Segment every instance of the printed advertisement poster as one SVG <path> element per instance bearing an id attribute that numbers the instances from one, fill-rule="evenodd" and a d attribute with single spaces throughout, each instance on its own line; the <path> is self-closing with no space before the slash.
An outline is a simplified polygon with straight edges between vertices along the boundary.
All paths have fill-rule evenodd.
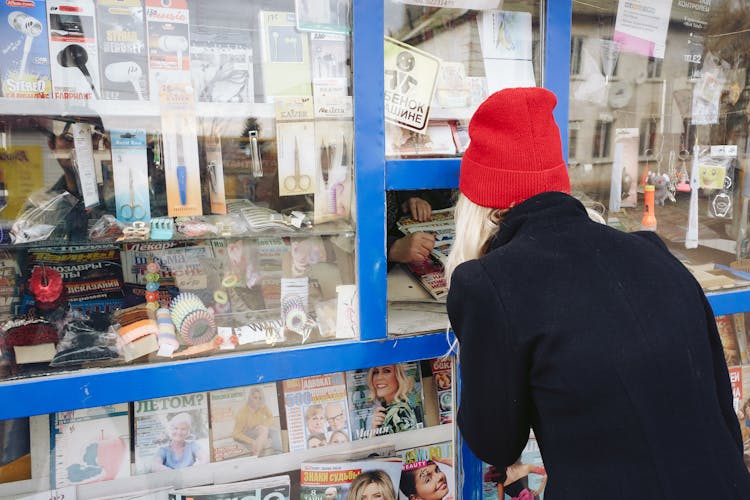
<path id="1" fill-rule="evenodd" d="M 532 59 L 532 16 L 529 12 L 506 11 L 493 10 L 483 12 L 478 18 L 480 42 L 487 81 L 487 87 L 489 94 L 509 87 L 532 87 L 536 85 Z"/>
<path id="2" fill-rule="evenodd" d="M 391 38 L 385 37 L 384 58 L 385 98 L 385 117 L 386 121 L 423 134 L 429 120 L 430 108 L 440 67 L 440 61 L 437 57 Z"/>
<path id="3" fill-rule="evenodd" d="M 664 58 L 666 38 L 672 4 L 672 0 L 619 0 L 617 15 L 615 26 L 614 41 L 620 44 L 620 51 L 638 54 L 650 57 Z"/>

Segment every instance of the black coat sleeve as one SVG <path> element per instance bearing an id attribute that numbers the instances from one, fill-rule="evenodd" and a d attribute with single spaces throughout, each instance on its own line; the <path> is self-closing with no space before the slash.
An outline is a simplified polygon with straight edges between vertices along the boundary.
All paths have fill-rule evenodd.
<path id="1" fill-rule="evenodd" d="M 485 462 L 503 469 L 515 462 L 520 455 L 528 439 L 530 428 L 530 404 L 527 355 L 521 351 L 514 340 L 507 321 L 503 305 L 494 286 L 479 261 L 475 260 L 460 265 L 453 273 L 448 301 L 448 311 L 452 327 L 459 341 L 460 403 L 457 421 L 463 438 L 476 456 Z"/>
<path id="2" fill-rule="evenodd" d="M 734 410 L 732 390 L 727 367 L 714 313 L 699 283 L 694 280 L 696 291 L 700 297 L 703 305 L 708 331 L 708 338 L 711 351 L 713 370 L 713 377 L 721 412 L 724 420 L 732 437 L 735 441 L 740 451 L 743 452 L 743 442 L 738 420 Z M 644 237 L 653 242 L 668 254 L 672 256 L 665 244 L 655 233 L 647 231 L 641 231 L 632 233 Z"/>

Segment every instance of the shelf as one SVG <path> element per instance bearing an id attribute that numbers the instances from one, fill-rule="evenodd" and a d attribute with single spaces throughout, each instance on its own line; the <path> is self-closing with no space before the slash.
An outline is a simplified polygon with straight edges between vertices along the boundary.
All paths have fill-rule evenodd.
<path id="1" fill-rule="evenodd" d="M 744 312 L 750 310 L 750 289 L 742 289 L 733 291 L 708 293 L 706 294 L 716 316 Z"/>
<path id="2" fill-rule="evenodd" d="M 149 117 L 160 116 L 160 107 L 157 101 L 124 101 L 108 100 L 94 101 L 39 99 L 18 99 L 0 98 L 0 107 L 5 115 L 81 116 L 120 117 Z M 215 118 L 245 118 L 251 116 L 259 118 L 270 118 L 274 116 L 274 103 L 205 103 L 196 103 L 196 115 L 200 117 Z"/>
<path id="3" fill-rule="evenodd" d="M 355 233 L 355 227 L 347 221 L 340 220 L 315 225 L 311 228 L 283 230 L 247 231 L 242 233 L 222 234 L 208 234 L 200 236 L 187 236 L 175 231 L 173 238 L 166 240 L 144 239 L 130 238 L 117 241 L 116 239 L 86 240 L 50 239 L 18 244 L 0 244 L 0 250 L 17 250 L 35 248 L 70 247 L 70 246 L 83 247 L 90 246 L 94 247 L 118 245 L 128 243 L 154 242 L 159 243 L 167 241 L 195 241 L 225 239 L 245 239 L 278 238 L 286 237 L 293 238 L 302 238 L 316 236 L 338 236 L 353 237 Z M 2 230 L 7 231 L 7 227 Z"/>
<path id="4" fill-rule="evenodd" d="M 186 392 L 198 392 L 320 374 L 439 357 L 449 352 L 451 337 L 447 339 L 444 333 L 378 341 L 328 343 L 278 350 L 268 350 L 143 366 L 105 369 L 86 369 L 58 375 L 4 382 L 0 382 L 0 401 L 12 401 L 13 404 L 0 405 L 0 420 L 65 410 L 168 396 Z"/>
<path id="5" fill-rule="evenodd" d="M 386 189 L 401 190 L 453 188 L 458 186 L 458 178 L 461 158 L 431 158 L 430 159 L 386 160 Z"/>
<path id="6" fill-rule="evenodd" d="M 451 424 L 443 424 L 422 429 L 371 437 L 366 440 L 355 441 L 321 448 L 264 457 L 242 457 L 190 468 L 189 474 L 183 469 L 144 474 L 113 480 L 77 485 L 77 499 L 96 499 L 116 494 L 124 494 L 159 488 L 184 488 L 214 483 L 221 484 L 280 474 L 299 468 L 299 464 L 322 456 L 336 454 L 364 447 L 393 445 L 396 450 L 420 447 L 442 442 L 452 441 L 455 427 Z M 38 478 L 2 485 L 3 492 L 0 499 L 13 499 L 39 491 L 49 490 L 49 475 Z"/>

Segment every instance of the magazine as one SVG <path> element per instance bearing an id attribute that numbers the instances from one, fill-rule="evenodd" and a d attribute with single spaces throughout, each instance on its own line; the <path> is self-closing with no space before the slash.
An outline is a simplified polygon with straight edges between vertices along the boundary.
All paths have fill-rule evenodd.
<path id="1" fill-rule="evenodd" d="M 4 483 L 31 479 L 31 461 L 30 426 L 29 417 L 0 420 L 0 455 L 0 484 Z"/>
<path id="2" fill-rule="evenodd" d="M 407 362 L 398 364 L 347 371 L 346 374 L 352 432 L 351 436 L 353 440 L 365 439 L 374 436 L 424 428 L 424 416 L 422 384 L 419 362 Z"/>
<path id="3" fill-rule="evenodd" d="M 336 500 L 361 499 L 370 494 L 369 498 L 397 498 L 398 485 L 401 477 L 402 461 L 398 458 L 383 458 L 381 459 L 333 461 L 327 462 L 302 462 L 300 469 L 300 500 Z"/>
<path id="4" fill-rule="evenodd" d="M 209 392 L 212 461 L 216 462 L 240 456 L 264 456 L 277 454 L 283 452 L 276 385 L 275 383 L 262 384 L 214 391 Z"/>
<path id="5" fill-rule="evenodd" d="M 444 424 L 453 422 L 453 372 L 452 368 L 453 358 L 449 357 L 431 359 L 430 364 L 432 372 L 433 381 L 437 395 L 437 399 L 439 418 L 439 423 Z"/>
<path id="6" fill-rule="evenodd" d="M 448 285 L 445 273 L 444 266 L 430 258 L 418 263 L 411 263 L 404 265 L 409 271 L 419 282 L 426 291 L 437 301 L 443 302 L 447 300 L 448 290 Z"/>
<path id="7" fill-rule="evenodd" d="M 183 468 L 208 463 L 209 459 L 208 433 L 208 411 L 207 394 L 202 392 L 138 401 L 134 402 L 135 466 L 136 475 L 163 470 Z"/>
<path id="8" fill-rule="evenodd" d="M 399 498 L 406 500 L 416 497 L 421 498 L 433 497 L 438 498 L 456 498 L 457 494 L 456 487 L 456 478 L 454 466 L 453 447 L 452 442 L 445 442 L 432 445 L 406 449 L 398 452 L 403 460 L 403 464 L 399 486 L 400 493 Z"/>
<path id="9" fill-rule="evenodd" d="M 329 374 L 286 380 L 282 381 L 289 439 L 289 452 L 315 448 L 332 444 L 338 444 L 349 441 L 350 431 L 349 412 L 347 402 L 347 391 L 344 371 Z"/>
<path id="10" fill-rule="evenodd" d="M 750 366 L 745 366 L 741 367 L 730 367 L 729 370 L 730 381 L 733 395 L 733 404 L 739 420 L 743 444 L 744 452 L 746 459 L 750 453 Z"/>
<path id="11" fill-rule="evenodd" d="M 224 484 L 201 486 L 175 490 L 169 492 L 169 500 L 290 500 L 290 478 L 287 474 L 258 479 Z"/>
<path id="12" fill-rule="evenodd" d="M 724 353 L 726 362 L 728 366 L 736 366 L 740 365 L 740 351 L 735 333 L 732 315 L 721 315 L 715 317 L 716 323 Z"/>
<path id="13" fill-rule="evenodd" d="M 410 217 L 401 218 L 397 223 L 398 230 L 406 235 L 418 232 L 426 232 L 434 235 L 435 243 L 429 258 L 419 263 L 410 263 L 405 266 L 410 272 L 430 294 L 435 300 L 443 301 L 447 298 L 448 288 L 444 270 L 444 266 L 447 260 L 455 236 L 454 207 L 432 211 L 431 221 L 420 222 Z"/>
<path id="14" fill-rule="evenodd" d="M 547 477 L 542 461 L 540 451 L 536 439 L 531 436 L 516 463 L 508 467 L 504 471 L 500 471 L 495 467 L 482 462 L 483 487 L 482 500 L 511 500 L 521 498 L 528 500 L 543 500 Z M 504 488 L 504 494 L 500 499 L 498 493 L 498 483 L 500 478 L 506 478 Z M 509 478 L 518 478 L 513 481 Z"/>
<path id="15" fill-rule="evenodd" d="M 400 219 L 397 223 L 397 227 L 402 233 L 406 235 L 418 232 L 425 232 L 435 235 L 435 245 L 430 255 L 443 265 L 446 263 L 455 235 L 454 206 L 444 209 L 432 211 L 431 220 L 426 222 L 420 222 L 410 217 Z"/>
<path id="16" fill-rule="evenodd" d="M 50 487 L 57 488 L 73 485 L 104 481 L 130 476 L 130 435 L 128 403 L 119 404 L 54 413 L 49 415 L 51 455 L 53 459 L 50 466 Z"/>

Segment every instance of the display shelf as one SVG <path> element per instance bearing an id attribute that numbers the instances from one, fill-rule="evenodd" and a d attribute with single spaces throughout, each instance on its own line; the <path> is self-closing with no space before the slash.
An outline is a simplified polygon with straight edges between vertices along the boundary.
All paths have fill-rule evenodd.
<path id="1" fill-rule="evenodd" d="M 128 101 L 106 100 L 93 101 L 42 99 L 18 99 L 0 98 L 0 107 L 5 115 L 64 116 L 160 117 L 160 106 L 158 102 L 152 101 Z M 200 102 L 195 105 L 196 116 L 203 117 L 232 118 L 245 118 L 249 116 L 260 118 L 274 118 L 274 103 L 210 103 Z"/>
<path id="2" fill-rule="evenodd" d="M 265 457 L 244 457 L 192 467 L 189 474 L 185 474 L 183 470 L 173 470 L 135 476 L 103 482 L 78 485 L 76 493 L 79 500 L 102 498 L 109 495 L 124 494 L 159 488 L 184 488 L 208 484 L 220 484 L 279 474 L 285 471 L 297 469 L 301 462 L 314 459 L 323 455 L 329 455 L 365 447 L 393 445 L 396 450 L 420 447 L 452 440 L 454 431 L 453 424 L 444 424 L 421 429 L 373 437 L 368 439 L 314 449 Z M 3 495 L 0 500 L 11 500 L 34 491 L 43 491 L 49 488 L 49 476 L 3 485 Z"/>
<path id="3" fill-rule="evenodd" d="M 132 243 L 175 241 L 196 241 L 226 239 L 294 238 L 302 238 L 316 236 L 333 236 L 354 237 L 356 228 L 351 223 L 341 220 L 314 225 L 313 227 L 297 229 L 292 227 L 286 229 L 259 231 L 247 231 L 239 233 L 226 233 L 216 234 L 212 233 L 199 236 L 187 236 L 175 230 L 174 237 L 167 240 L 130 238 L 116 239 L 86 240 L 51 239 L 24 243 L 12 244 L 6 243 L 0 244 L 0 250 L 15 250 L 39 248 L 66 247 L 74 246 L 79 247 L 90 247 L 109 246 Z"/>
<path id="4" fill-rule="evenodd" d="M 190 392 L 198 392 L 320 374 L 438 357 L 448 353 L 452 339 L 444 334 L 435 334 L 389 340 L 364 342 L 346 341 L 278 350 L 268 350 L 216 357 L 194 359 L 154 365 L 144 365 L 102 369 L 86 369 L 58 375 L 4 382 L 0 383 L 0 401 L 13 401 L 14 404 L 0 405 L 0 419 L 5 419 L 72 409 L 161 397 Z"/>

